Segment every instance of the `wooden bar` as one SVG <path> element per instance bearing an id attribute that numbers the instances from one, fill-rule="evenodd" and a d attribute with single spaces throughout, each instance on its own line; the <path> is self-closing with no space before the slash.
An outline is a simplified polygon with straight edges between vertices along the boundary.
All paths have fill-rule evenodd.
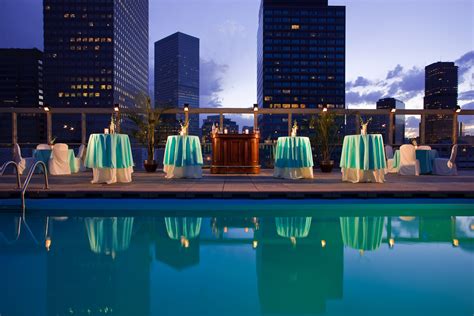
<path id="1" fill-rule="evenodd" d="M 252 133 L 250 134 L 216 134 L 212 135 L 212 157 L 211 174 L 249 173 L 252 174 L 256 174 L 260 173 L 259 154 L 259 147 L 260 133 Z"/>

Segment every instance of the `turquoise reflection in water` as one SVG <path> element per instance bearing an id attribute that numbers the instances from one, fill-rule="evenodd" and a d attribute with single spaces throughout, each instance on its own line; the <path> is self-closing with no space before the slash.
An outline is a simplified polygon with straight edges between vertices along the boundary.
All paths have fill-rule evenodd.
<path id="1" fill-rule="evenodd" d="M 286 216 L 256 216 L 245 214 L 210 217 L 157 217 L 29 217 L 26 223 L 16 216 L 0 216 L 0 315 L 7 315 L 299 315 L 470 315 L 474 310 L 474 216 L 459 216 L 455 213 L 439 216 L 421 216 L 417 214 L 394 216 L 321 216 L 316 212 L 297 217 L 288 212 Z M 298 238 L 296 245 L 288 242 L 290 237 Z M 353 249 L 368 251 L 362 255 Z"/>

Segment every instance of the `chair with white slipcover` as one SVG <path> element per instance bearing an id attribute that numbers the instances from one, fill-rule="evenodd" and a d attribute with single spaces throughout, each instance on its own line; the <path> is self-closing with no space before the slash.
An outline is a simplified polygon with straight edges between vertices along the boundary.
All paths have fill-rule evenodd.
<path id="1" fill-rule="evenodd" d="M 400 147 L 400 164 L 398 173 L 401 175 L 414 175 L 419 176 L 420 172 L 420 164 L 416 157 L 416 151 L 414 146 L 410 144 L 405 144 Z"/>
<path id="2" fill-rule="evenodd" d="M 37 150 L 50 150 L 51 148 L 51 146 L 47 144 L 38 144 L 36 147 Z"/>
<path id="3" fill-rule="evenodd" d="M 422 145 L 420 146 L 419 146 L 415 149 L 418 150 L 431 150 L 431 146 L 426 145 Z"/>
<path id="4" fill-rule="evenodd" d="M 53 146 L 51 158 L 49 160 L 48 165 L 48 169 L 51 175 L 71 175 L 71 170 L 69 160 L 69 149 L 67 144 L 58 143 Z"/>
<path id="5" fill-rule="evenodd" d="M 86 171 L 86 166 L 85 168 L 84 162 L 85 150 L 86 148 L 84 144 L 81 144 L 81 146 L 79 148 L 77 156 L 76 156 L 74 161 L 75 165 L 75 171 L 78 172 L 82 172 Z"/>
<path id="6" fill-rule="evenodd" d="M 395 168 L 393 167 L 394 163 L 394 156 L 393 149 L 391 145 L 385 145 L 384 147 L 387 164 L 387 167 L 386 172 L 389 173 L 396 173 L 398 172 L 398 168 Z"/>
<path id="7" fill-rule="evenodd" d="M 448 176 L 453 175 L 457 175 L 457 167 L 455 163 L 457 152 L 458 145 L 456 143 L 452 148 L 451 155 L 449 159 L 443 158 L 435 158 L 433 161 L 433 174 L 438 175 L 446 175 Z"/>
<path id="8" fill-rule="evenodd" d="M 13 161 L 18 164 L 18 169 L 20 176 L 25 170 L 27 171 L 33 166 L 36 161 L 36 159 L 32 157 L 28 157 L 24 158 L 22 157 L 21 152 L 20 146 L 16 143 L 13 146 Z"/>

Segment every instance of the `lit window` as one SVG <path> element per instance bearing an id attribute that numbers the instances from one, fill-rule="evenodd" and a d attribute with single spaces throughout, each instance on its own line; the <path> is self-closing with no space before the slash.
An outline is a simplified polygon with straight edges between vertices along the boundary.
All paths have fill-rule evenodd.
<path id="1" fill-rule="evenodd" d="M 264 99 L 264 101 L 272 101 L 272 97 L 270 96 L 265 96 Z"/>
<path id="2" fill-rule="evenodd" d="M 290 94 L 291 92 L 291 90 L 287 89 L 282 90 L 282 93 L 285 94 Z"/>
<path id="3" fill-rule="evenodd" d="M 62 98 L 64 95 L 64 93 L 63 92 L 59 92 L 58 95 L 58 97 Z"/>
<path id="4" fill-rule="evenodd" d="M 299 30 L 300 29 L 300 25 L 296 24 L 293 24 L 291 27 L 292 30 Z"/>

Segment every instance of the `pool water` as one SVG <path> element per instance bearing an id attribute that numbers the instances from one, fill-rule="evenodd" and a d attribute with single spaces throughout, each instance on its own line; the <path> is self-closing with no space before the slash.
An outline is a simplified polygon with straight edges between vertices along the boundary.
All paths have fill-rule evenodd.
<path id="1" fill-rule="evenodd" d="M 24 221 L 15 213 L 0 215 L 0 315 L 129 315 L 133 316 L 184 315 L 474 315 L 474 211 L 471 204 L 426 203 L 406 204 L 402 206 L 383 204 L 318 203 L 273 202 L 281 207 L 276 211 L 260 209 L 262 202 L 249 203 L 238 212 L 222 206 L 231 202 L 207 204 L 202 201 L 193 201 L 203 206 L 201 212 L 196 205 L 192 211 L 138 212 L 136 216 L 110 210 L 84 216 L 77 209 L 40 206 L 43 212 L 31 212 Z M 374 215 L 373 209 L 378 209 L 380 215 Z M 403 210 L 397 215 L 396 208 Z"/>

